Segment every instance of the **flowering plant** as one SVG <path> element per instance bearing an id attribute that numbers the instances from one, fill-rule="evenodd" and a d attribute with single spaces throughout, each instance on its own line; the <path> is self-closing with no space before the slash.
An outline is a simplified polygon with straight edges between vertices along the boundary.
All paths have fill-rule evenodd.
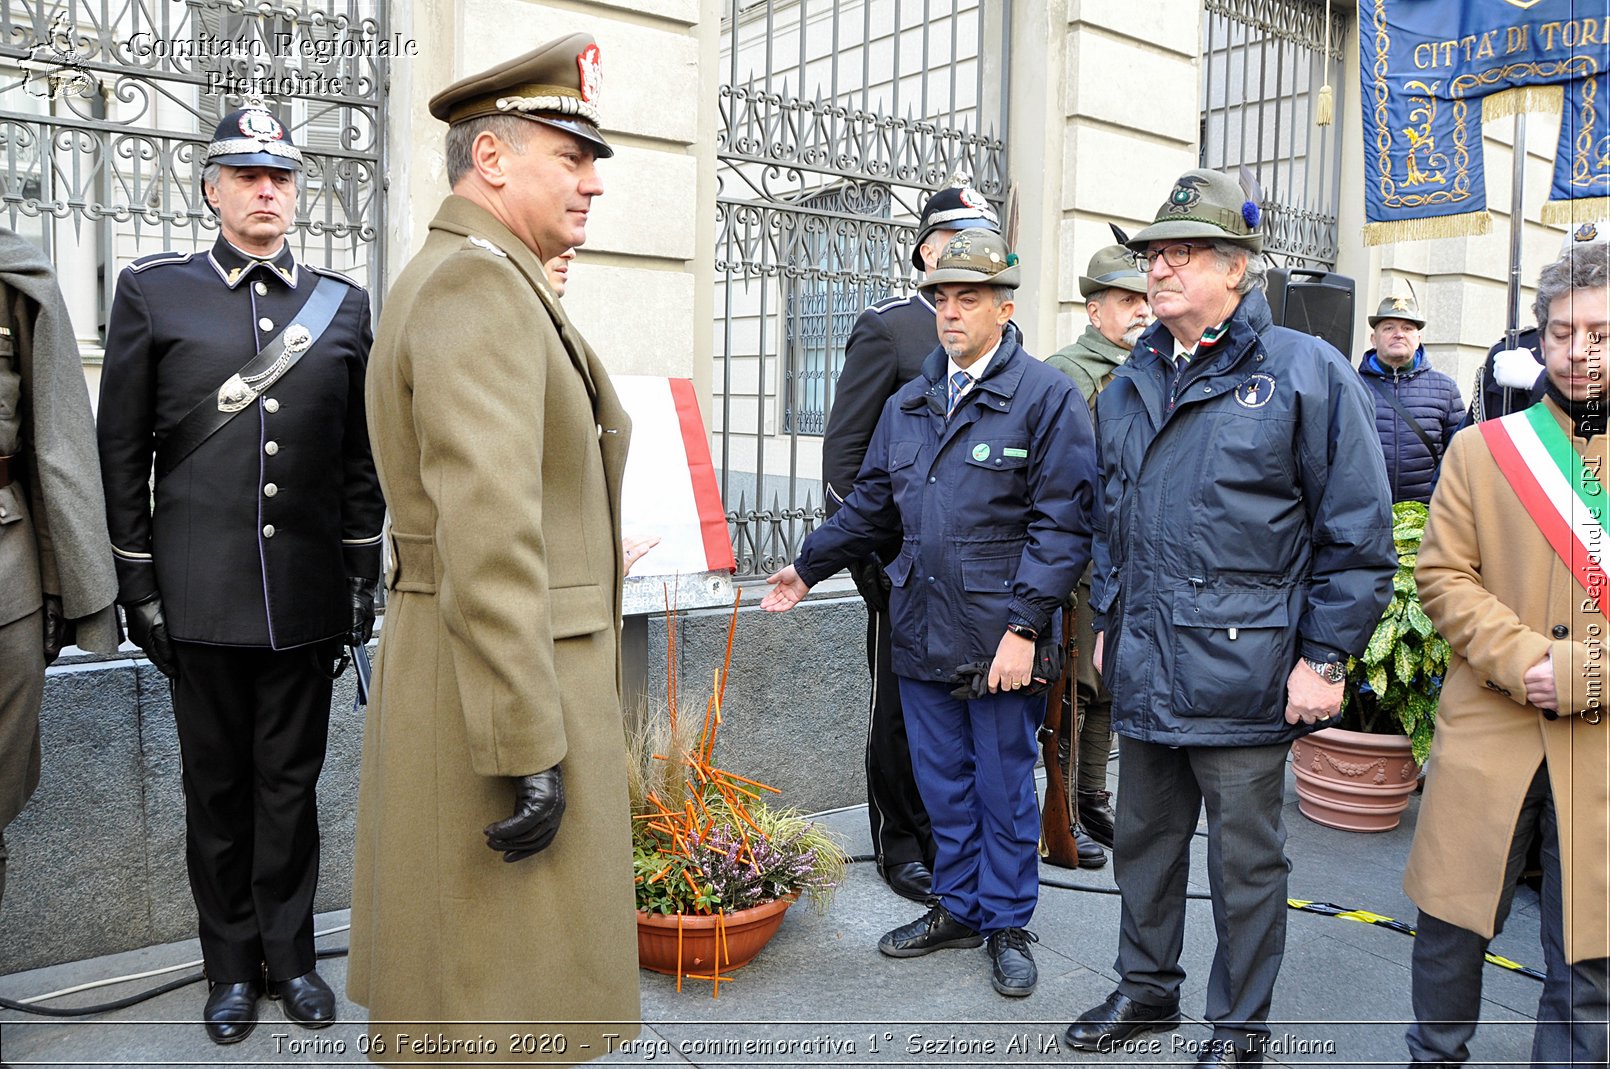
<path id="1" fill-rule="evenodd" d="M 637 909 L 664 914 L 726 914 L 791 895 L 805 895 L 823 909 L 844 877 L 848 857 L 828 833 L 792 808 L 772 808 L 762 799 L 765 793 L 778 794 L 777 789 L 715 766 L 713 758 L 737 618 L 737 604 L 728 627 L 726 660 L 716 677 L 696 734 L 676 706 L 675 616 L 669 613 L 667 715 L 650 717 L 631 735 L 629 784 L 633 813 L 633 840 Z"/>

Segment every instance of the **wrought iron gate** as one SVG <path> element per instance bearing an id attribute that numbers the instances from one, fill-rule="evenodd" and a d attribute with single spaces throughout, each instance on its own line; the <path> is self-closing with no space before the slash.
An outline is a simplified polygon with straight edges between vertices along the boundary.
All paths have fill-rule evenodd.
<path id="1" fill-rule="evenodd" d="M 1265 250 L 1278 265 L 1333 267 L 1337 259 L 1339 190 L 1344 98 L 1343 57 L 1348 15 L 1338 10 L 1327 21 L 1325 0 L 1206 0 L 1203 23 L 1203 93 L 1200 158 L 1202 167 L 1233 171 L 1243 163 L 1254 170 L 1264 191 L 1268 237 Z M 1314 123 L 1316 100 L 1328 74 L 1334 97 L 1335 122 L 1322 128 Z"/>
<path id="2" fill-rule="evenodd" d="M 158 250 L 205 248 L 214 240 L 217 224 L 200 191 L 205 148 L 220 117 L 250 94 L 264 96 L 308 158 L 291 239 L 299 257 L 353 274 L 377 296 L 384 291 L 384 94 L 392 56 L 415 47 L 388 31 L 388 0 L 304 0 L 297 4 L 248 4 L 234 0 L 3 0 L 0 14 L 0 221 L 43 246 L 55 262 L 65 290 L 86 289 L 96 324 L 77 323 L 81 337 L 102 329 L 120 268 L 135 257 Z"/>
<path id="3" fill-rule="evenodd" d="M 730 0 L 722 25 L 725 80 L 720 92 L 715 401 L 715 447 L 740 576 L 763 575 L 791 559 L 800 541 L 821 516 L 820 444 L 849 328 L 862 308 L 883 296 L 910 291 L 916 217 L 927 194 L 963 171 L 998 207 L 1006 194 L 1004 48 L 1009 30 L 1009 0 Z"/>

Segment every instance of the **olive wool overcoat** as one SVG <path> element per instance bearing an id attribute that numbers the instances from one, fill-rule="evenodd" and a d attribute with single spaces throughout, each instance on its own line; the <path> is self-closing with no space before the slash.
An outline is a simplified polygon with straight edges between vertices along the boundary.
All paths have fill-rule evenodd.
<path id="1" fill-rule="evenodd" d="M 631 426 L 602 364 L 561 310 L 536 256 L 491 215 L 465 198 L 449 196 L 432 222 L 426 243 L 388 295 L 369 364 L 368 413 L 375 460 L 392 518 L 388 600 L 364 739 L 359 798 L 348 992 L 371 1012 L 371 1032 L 389 1045 L 374 1060 L 583 1062 L 606 1051 L 605 1032 L 629 1039 L 640 1016 L 620 673 L 621 575 L 620 488 Z M 555 842 L 542 853 L 512 865 L 486 846 L 481 829 L 513 811 L 513 779 L 556 766 L 563 771 L 568 804 Z M 396 1038 L 444 1037 L 416 1049 Z"/>

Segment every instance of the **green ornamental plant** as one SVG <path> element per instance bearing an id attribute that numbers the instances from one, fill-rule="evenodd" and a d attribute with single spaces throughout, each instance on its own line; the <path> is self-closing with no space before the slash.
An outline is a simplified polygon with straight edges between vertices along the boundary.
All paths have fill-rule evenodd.
<path id="1" fill-rule="evenodd" d="M 1406 501 L 1393 505 L 1393 535 L 1399 565 L 1393 580 L 1393 596 L 1362 656 L 1349 660 L 1348 685 L 1339 727 L 1379 734 L 1405 734 L 1410 739 L 1415 760 L 1423 766 L 1430 752 L 1439 694 L 1449 661 L 1450 646 L 1437 632 L 1420 603 L 1414 572 L 1428 513 L 1425 503 Z"/>

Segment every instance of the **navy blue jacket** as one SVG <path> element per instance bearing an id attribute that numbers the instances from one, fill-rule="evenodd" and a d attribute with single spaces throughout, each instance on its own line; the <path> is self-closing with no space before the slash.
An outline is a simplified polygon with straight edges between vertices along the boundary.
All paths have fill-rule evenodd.
<path id="1" fill-rule="evenodd" d="M 198 402 L 210 396 L 257 351 L 293 323 L 325 273 L 295 261 L 288 244 L 272 262 L 249 258 L 220 236 L 209 253 L 159 254 L 139 259 L 120 274 L 108 327 L 98 418 L 98 437 L 108 520 L 123 605 L 161 594 L 169 633 L 174 639 L 207 644 L 285 649 L 344 635 L 352 623 L 347 577 L 377 578 L 384 505 L 369 446 L 364 403 L 364 376 L 372 338 L 369 298 L 362 288 L 337 274 L 345 293 L 335 319 L 283 378 L 155 483 L 154 502 L 150 486 L 154 450 Z"/>
<path id="2" fill-rule="evenodd" d="M 1454 379 L 1430 367 L 1421 347 L 1406 368 L 1398 372 L 1380 363 L 1373 348 L 1367 351 L 1358 366 L 1374 404 L 1375 420 L 1393 501 L 1414 501 L 1429 503 L 1449 440 L 1464 420 L 1464 406 Z M 1433 453 L 1380 391 L 1383 387 L 1394 392 L 1400 404 L 1414 417 L 1436 448 Z"/>
<path id="3" fill-rule="evenodd" d="M 1257 290 L 1243 297 L 1219 340 L 1177 374 L 1172 367 L 1173 339 L 1160 321 L 1149 328 L 1096 403 L 1105 508 L 1096 515 L 1093 592 L 1096 630 L 1105 632 L 1104 679 L 1112 695 L 1113 729 L 1130 738 L 1170 745 L 1257 745 L 1288 741 L 1310 729 L 1285 724 L 1286 679 L 1300 656 L 1332 661 L 1362 651 L 1390 597 L 1395 564 L 1388 493 L 1368 399 L 1356 372 L 1332 346 L 1309 335 L 1273 325 L 1267 298 Z"/>
<path id="4" fill-rule="evenodd" d="M 992 659 L 1010 621 L 1052 634 L 1055 612 L 1066 600 L 1089 557 L 1092 510 L 1097 506 L 1093 438 L 1087 406 L 1070 380 L 1024 352 L 1010 325 L 987 369 L 947 424 L 947 357 L 941 348 L 932 350 L 919 377 L 904 385 L 885 405 L 854 488 L 833 517 L 808 536 L 794 565 L 805 584 L 812 585 L 897 532 L 903 537 L 898 555 L 889 566 L 894 672 L 907 678 L 950 681 L 961 664 Z"/>

